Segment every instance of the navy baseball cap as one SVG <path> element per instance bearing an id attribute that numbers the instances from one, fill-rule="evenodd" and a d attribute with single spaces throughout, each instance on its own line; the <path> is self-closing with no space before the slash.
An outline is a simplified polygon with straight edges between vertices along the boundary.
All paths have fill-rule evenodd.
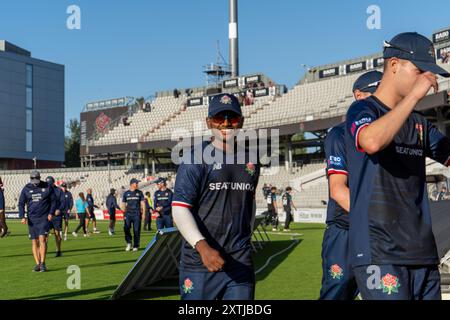
<path id="1" fill-rule="evenodd" d="M 378 71 L 372 71 L 365 73 L 358 78 L 355 82 L 353 86 L 353 92 L 357 90 L 364 92 L 374 93 L 377 89 L 380 83 L 383 76 L 383 73 Z"/>
<path id="2" fill-rule="evenodd" d="M 39 183 L 40 181 L 41 175 L 40 177 L 40 172 L 36 170 L 33 170 L 30 175 L 30 179 L 31 183 Z"/>
<path id="3" fill-rule="evenodd" d="M 51 176 L 49 176 L 46 178 L 46 182 L 52 185 L 55 183 L 55 179 Z"/>
<path id="4" fill-rule="evenodd" d="M 208 117 L 212 117 L 223 111 L 230 111 L 242 116 L 241 105 L 240 107 L 239 101 L 233 94 L 223 93 L 225 94 L 220 94 L 212 97 L 208 107 Z"/>
<path id="5" fill-rule="evenodd" d="M 424 72 L 428 71 L 445 77 L 450 77 L 450 74 L 445 70 L 436 64 L 436 56 L 435 49 L 432 42 L 426 37 L 415 32 L 409 32 L 396 35 L 390 42 L 384 41 L 384 51 L 383 58 L 388 59 L 394 57 L 401 59 L 410 61 L 419 69 Z"/>
<path id="6" fill-rule="evenodd" d="M 156 180 L 155 181 L 156 184 L 161 183 L 166 183 L 166 179 L 161 177 L 160 177 Z"/>
<path id="7" fill-rule="evenodd" d="M 134 178 L 133 177 L 130 181 L 130 185 L 135 183 L 139 183 L 140 181 L 138 179 Z"/>

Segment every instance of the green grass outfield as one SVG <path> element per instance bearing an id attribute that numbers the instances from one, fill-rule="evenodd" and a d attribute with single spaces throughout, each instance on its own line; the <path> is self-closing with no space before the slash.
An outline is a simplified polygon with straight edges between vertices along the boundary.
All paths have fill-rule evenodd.
<path id="1" fill-rule="evenodd" d="M 63 242 L 63 257 L 54 258 L 55 249 L 53 235 L 49 240 L 47 260 L 48 273 L 33 273 L 34 262 L 31 252 L 31 244 L 28 238 L 27 227 L 16 221 L 8 220 L 11 236 L 0 239 L 0 268 L 2 276 L 0 280 L 0 300 L 11 299 L 108 299 L 141 254 L 143 249 L 136 253 L 124 251 L 125 247 L 122 227 L 122 223 L 118 222 L 116 236 L 110 237 L 107 233 L 107 222 L 99 222 L 100 233 L 87 238 L 69 236 L 67 241 Z M 325 224 L 302 224 L 294 223 L 291 229 L 291 234 L 302 234 L 297 237 L 300 241 L 289 250 L 272 259 L 266 268 L 257 274 L 256 299 L 318 299 L 321 280 L 321 245 Z M 286 248 L 293 243 L 291 235 L 282 235 L 270 234 L 271 242 L 254 256 L 256 271 L 264 265 L 269 257 Z M 140 292 L 126 297 L 132 299 L 180 299 L 175 291 L 153 292 Z M 78 265 L 81 270 L 81 290 L 68 290 L 66 284 L 68 278 L 67 269 L 71 265 Z M 155 233 L 144 231 L 141 237 L 141 245 L 149 243 Z M 73 231 L 76 224 L 74 220 L 70 226 Z"/>

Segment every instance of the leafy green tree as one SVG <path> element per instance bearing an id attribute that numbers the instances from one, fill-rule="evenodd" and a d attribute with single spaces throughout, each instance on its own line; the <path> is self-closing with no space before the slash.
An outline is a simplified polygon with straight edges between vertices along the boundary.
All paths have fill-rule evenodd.
<path id="1" fill-rule="evenodd" d="M 71 119 L 67 127 L 69 130 L 69 134 L 65 138 L 65 161 L 64 163 L 66 167 L 80 167 L 81 163 L 80 162 L 80 138 L 81 128 L 79 120 L 75 118 Z"/>

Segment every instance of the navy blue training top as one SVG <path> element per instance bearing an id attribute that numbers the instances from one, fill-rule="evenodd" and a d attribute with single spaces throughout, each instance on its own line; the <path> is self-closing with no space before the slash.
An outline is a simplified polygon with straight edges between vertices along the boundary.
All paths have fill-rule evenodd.
<path id="1" fill-rule="evenodd" d="M 61 190 L 61 200 L 62 204 L 61 207 L 62 212 L 66 213 L 73 208 L 74 203 L 73 201 L 73 197 L 71 193 L 72 192 L 67 191 L 65 192 Z"/>
<path id="2" fill-rule="evenodd" d="M 224 270 L 241 267 L 252 267 L 251 248 L 252 225 L 255 191 L 258 183 L 260 168 L 255 154 L 238 149 L 234 154 L 225 156 L 222 151 L 213 147 L 211 143 L 207 142 L 200 145 L 202 153 L 206 152 L 219 159 L 212 163 L 204 161 L 203 157 L 197 158 L 193 148 L 190 155 L 192 159 L 196 158 L 199 164 L 182 162 L 179 168 L 177 174 L 172 205 L 186 207 L 190 209 L 200 231 L 210 246 L 220 252 L 225 261 Z M 183 239 L 180 268 L 184 270 L 199 271 L 207 271 L 202 262 L 199 253 Z"/>
<path id="3" fill-rule="evenodd" d="M 92 212 L 93 212 L 93 208 L 95 207 L 93 195 L 92 197 L 92 194 L 87 194 L 86 196 L 86 200 L 88 204 L 89 211 Z"/>
<path id="4" fill-rule="evenodd" d="M 123 193 L 122 202 L 126 203 L 126 215 L 135 215 L 140 216 L 141 214 L 141 203 L 144 199 L 144 194 L 138 188 L 134 191 L 129 190 Z"/>
<path id="5" fill-rule="evenodd" d="M 162 209 L 161 213 L 164 215 L 169 215 L 171 214 L 172 204 L 173 194 L 172 190 L 171 190 L 167 188 L 163 191 L 159 190 L 155 191 L 154 195 L 154 199 L 153 204 L 155 209 L 156 208 L 160 206 L 162 207 Z"/>
<path id="6" fill-rule="evenodd" d="M 432 229 L 426 182 L 425 160 L 427 156 L 443 164 L 449 165 L 450 139 L 442 134 L 433 125 L 417 112 L 412 112 L 389 146 L 374 155 L 369 155 L 363 151 L 358 143 L 358 136 L 362 129 L 391 110 L 374 96 L 365 100 L 356 102 L 350 108 L 347 115 L 345 138 L 349 172 L 349 184 L 351 196 L 350 228 L 349 237 L 350 262 L 355 266 L 375 264 L 418 265 L 434 265 L 439 263 L 435 241 Z"/>
<path id="7" fill-rule="evenodd" d="M 345 143 L 345 122 L 332 128 L 328 133 L 325 140 L 325 149 L 327 177 L 329 177 L 334 174 L 339 174 L 348 175 L 347 161 Z M 330 185 L 328 180 L 329 200 L 327 208 L 327 215 L 326 224 L 331 225 L 333 224 L 348 231 L 349 227 L 349 219 L 348 212 L 341 207 L 335 200 L 330 197 Z"/>
<path id="8" fill-rule="evenodd" d="M 53 187 L 49 186 L 47 182 L 41 181 L 37 186 L 29 182 L 22 190 L 20 196 L 18 205 L 19 213 L 19 218 L 24 218 L 25 214 L 25 206 L 27 206 L 27 213 L 28 219 L 33 220 L 46 218 L 50 214 L 54 215 L 55 211 L 57 208 L 57 202 L 55 194 Z"/>
<path id="9" fill-rule="evenodd" d="M 107 197 L 106 201 L 106 205 L 109 214 L 115 214 L 115 210 L 117 209 L 120 210 L 120 208 L 117 203 L 117 200 L 115 196 L 116 195 L 110 194 Z"/>

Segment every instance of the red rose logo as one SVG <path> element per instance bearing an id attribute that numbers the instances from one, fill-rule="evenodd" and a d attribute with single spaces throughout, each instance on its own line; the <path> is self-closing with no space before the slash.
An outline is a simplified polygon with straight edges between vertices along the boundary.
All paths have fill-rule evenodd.
<path id="1" fill-rule="evenodd" d="M 187 293 L 191 293 L 194 288 L 193 286 L 193 282 L 188 278 L 186 278 L 182 287 L 183 291 L 187 294 Z"/>
<path id="2" fill-rule="evenodd" d="M 106 115 L 102 112 L 96 119 L 95 121 L 97 129 L 97 131 L 102 132 L 106 129 L 108 125 L 111 121 L 111 118 Z"/>
<path id="3" fill-rule="evenodd" d="M 246 164 L 246 168 L 245 171 L 251 175 L 252 177 L 255 171 L 255 165 L 252 163 L 250 162 Z"/>
<path id="4" fill-rule="evenodd" d="M 386 286 L 395 286 L 397 285 L 398 281 L 397 277 L 394 276 L 388 273 L 384 278 L 383 276 L 383 284 Z"/>
<path id="5" fill-rule="evenodd" d="M 393 293 L 398 293 L 398 287 L 400 287 L 400 285 L 398 281 L 398 277 L 392 275 L 388 273 L 381 279 L 382 281 L 381 285 L 383 290 L 383 293 L 387 293 L 389 295 Z"/>
<path id="6" fill-rule="evenodd" d="M 329 272 L 331 276 L 334 279 L 338 279 L 339 281 L 343 275 L 343 269 L 337 264 L 335 264 L 331 266 Z"/>

